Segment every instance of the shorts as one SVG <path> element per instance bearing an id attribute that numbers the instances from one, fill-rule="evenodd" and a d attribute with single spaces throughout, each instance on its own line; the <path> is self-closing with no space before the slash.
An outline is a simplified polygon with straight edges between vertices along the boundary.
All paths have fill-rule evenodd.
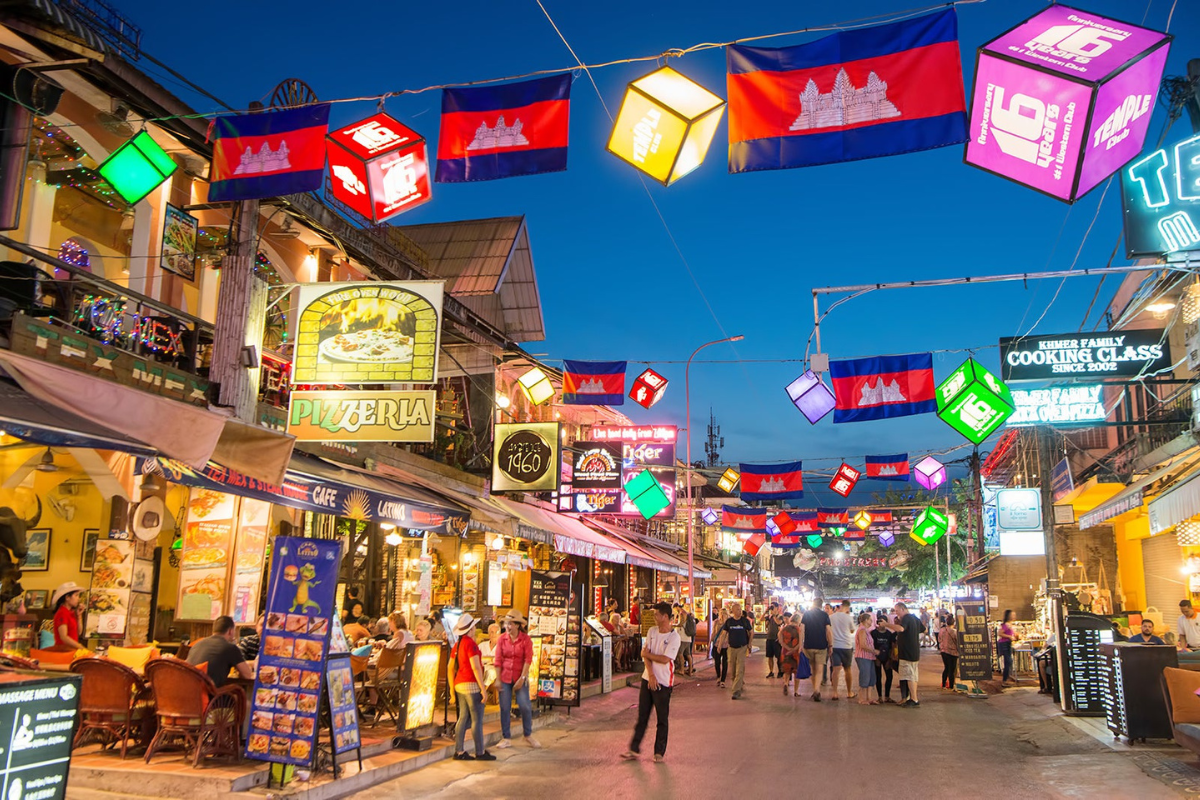
<path id="1" fill-rule="evenodd" d="M 828 655 L 827 649 L 823 648 L 821 649 L 804 649 L 803 652 L 810 664 L 813 674 L 817 676 L 821 674 L 823 668 L 827 661 Z"/>
<path id="2" fill-rule="evenodd" d="M 854 661 L 853 654 L 854 652 L 853 648 L 834 648 L 830 666 L 834 668 L 843 667 L 850 669 Z"/>
<path id="3" fill-rule="evenodd" d="M 859 687 L 863 689 L 874 687 L 876 684 L 876 663 L 875 659 L 861 658 L 855 658 L 859 671 Z"/>
<path id="4" fill-rule="evenodd" d="M 912 684 L 918 683 L 918 662 L 914 661 L 899 660 L 899 680 L 903 681 L 907 681 Z"/>
<path id="5" fill-rule="evenodd" d="M 775 639 L 767 639 L 765 652 L 768 658 L 776 657 L 780 657 L 782 650 L 781 643 Z"/>

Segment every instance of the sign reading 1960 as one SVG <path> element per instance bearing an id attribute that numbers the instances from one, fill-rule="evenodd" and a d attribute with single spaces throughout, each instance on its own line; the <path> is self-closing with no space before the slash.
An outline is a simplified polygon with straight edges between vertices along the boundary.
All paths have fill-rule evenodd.
<path id="1" fill-rule="evenodd" d="M 1001 338 L 1000 342 L 1002 378 L 1005 382 L 1014 381 L 1080 378 L 1147 376 L 1172 365 L 1169 348 L 1163 329 L 1113 331 L 1091 335 L 1071 334 Z"/>

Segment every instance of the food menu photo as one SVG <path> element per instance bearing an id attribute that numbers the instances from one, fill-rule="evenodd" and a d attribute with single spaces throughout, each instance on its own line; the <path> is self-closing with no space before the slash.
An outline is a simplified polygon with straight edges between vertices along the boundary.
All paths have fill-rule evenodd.
<path id="1" fill-rule="evenodd" d="M 102 539 L 97 541 L 90 589 L 87 600 L 86 634 L 124 637 L 129 610 L 135 561 L 132 541 Z"/>
<path id="2" fill-rule="evenodd" d="M 566 644 L 570 597 L 570 575 L 563 573 L 546 573 L 531 571 L 531 582 L 529 616 L 529 632 L 531 636 L 540 636 L 539 672 L 537 686 L 537 696 L 550 702 L 564 701 L 564 680 L 566 669 Z"/>
<path id="3" fill-rule="evenodd" d="M 179 586 L 178 619 L 212 620 L 223 613 L 233 539 L 237 497 L 228 494 L 203 488 L 193 488 L 190 494 L 187 512 L 187 523 L 184 530 Z"/>
<path id="4" fill-rule="evenodd" d="M 340 541 L 279 537 L 275 541 L 266 604 L 266 617 L 251 704 L 251 724 L 245 752 L 252 759 L 300 765 L 312 763 L 317 733 L 321 691 L 335 609 L 335 593 L 341 550 Z"/>
<path id="5" fill-rule="evenodd" d="M 262 575 L 264 570 L 267 535 L 270 521 L 271 505 L 264 501 L 245 498 L 241 499 L 233 561 L 234 565 L 230 613 L 237 624 L 252 624 L 258 607 Z"/>
<path id="6" fill-rule="evenodd" d="M 339 753 L 358 748 L 360 744 L 357 709 L 354 687 L 354 683 L 349 654 L 329 657 L 326 673 L 326 683 L 331 723 L 331 730 L 335 752 Z"/>

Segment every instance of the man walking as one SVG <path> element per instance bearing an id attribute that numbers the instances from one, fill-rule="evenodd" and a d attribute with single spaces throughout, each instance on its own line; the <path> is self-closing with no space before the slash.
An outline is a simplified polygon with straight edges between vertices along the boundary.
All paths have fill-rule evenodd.
<path id="1" fill-rule="evenodd" d="M 696 620 L 689 605 L 684 605 L 681 611 L 681 623 L 678 629 L 681 641 L 680 650 L 681 657 L 680 662 L 681 671 L 685 674 L 690 675 L 694 674 L 693 653 L 693 643 L 696 631 Z"/>
<path id="2" fill-rule="evenodd" d="M 821 607 L 820 600 L 815 598 L 811 609 L 804 614 L 801 621 L 801 638 L 803 642 L 803 650 L 810 663 L 811 671 L 812 701 L 821 702 L 820 685 L 822 670 L 826 665 L 832 648 L 832 632 L 830 616 Z"/>
<path id="3" fill-rule="evenodd" d="M 775 666 L 779 661 L 781 646 L 778 638 L 782 622 L 782 618 L 779 612 L 777 603 L 772 602 L 769 606 L 765 627 L 766 643 L 765 648 L 769 671 L 766 677 L 770 679 L 775 677 Z M 779 669 L 779 677 L 784 677 L 782 673 L 782 665 Z"/>
<path id="4" fill-rule="evenodd" d="M 838 683 L 839 673 L 843 673 L 847 698 L 857 697 L 851 688 L 852 670 L 856 624 L 851 613 L 851 602 L 845 599 L 830 618 L 833 640 L 831 664 L 833 691 L 831 700 L 839 700 Z"/>
<path id="5" fill-rule="evenodd" d="M 919 708 L 920 704 L 917 692 L 918 685 L 921 636 L 926 632 L 926 627 L 916 615 L 912 614 L 904 603 L 897 603 L 893 610 L 896 616 L 896 622 L 888 624 L 880 623 L 898 634 L 897 639 L 899 662 L 899 675 L 902 700 L 901 707 L 910 708 Z"/>
<path id="6" fill-rule="evenodd" d="M 733 683 L 731 699 L 735 700 L 740 699 L 744 688 L 746 661 L 750 652 L 753 635 L 753 623 L 744 615 L 741 603 L 734 603 L 731 607 L 731 617 L 727 619 L 722 629 L 727 633 L 728 643 L 728 660 L 733 673 Z"/>
<path id="7" fill-rule="evenodd" d="M 656 728 L 654 750 L 654 763 L 663 763 L 668 741 L 670 700 L 675 677 L 674 660 L 680 648 L 679 634 L 672 629 L 672 608 L 667 602 L 659 602 L 653 606 L 656 627 L 648 632 L 641 656 L 645 664 L 640 690 L 638 716 L 629 748 L 621 757 L 627 760 L 636 760 L 639 756 L 640 746 L 648 726 L 650 711 L 654 709 L 656 717 Z"/>

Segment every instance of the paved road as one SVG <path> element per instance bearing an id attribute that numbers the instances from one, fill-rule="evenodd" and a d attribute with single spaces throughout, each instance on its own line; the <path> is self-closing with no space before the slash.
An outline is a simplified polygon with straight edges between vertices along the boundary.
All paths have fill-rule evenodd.
<path id="1" fill-rule="evenodd" d="M 862 707 L 846 701 L 815 703 L 782 695 L 777 681 L 765 680 L 765 659 L 757 653 L 750 661 L 745 698 L 731 702 L 728 691 L 717 688 L 710 670 L 676 687 L 672 703 L 671 735 L 666 764 L 651 763 L 653 728 L 648 733 L 642 762 L 619 761 L 635 721 L 637 694 L 632 688 L 589 700 L 567 720 L 537 733 L 545 747 L 537 752 L 521 746 L 496 752 L 501 760 L 485 764 L 445 761 L 357 795 L 372 800 L 403 798 L 736 798 L 818 795 L 824 798 L 960 798 L 965 796 L 1083 798 L 1135 797 L 1139 800 L 1179 797 L 1178 793 L 1144 774 L 1130 756 L 1112 751 L 1052 712 L 1049 702 L 1025 689 L 984 700 L 939 693 L 940 661 L 932 653 L 923 660 L 922 707 L 911 711 L 894 706 Z"/>

